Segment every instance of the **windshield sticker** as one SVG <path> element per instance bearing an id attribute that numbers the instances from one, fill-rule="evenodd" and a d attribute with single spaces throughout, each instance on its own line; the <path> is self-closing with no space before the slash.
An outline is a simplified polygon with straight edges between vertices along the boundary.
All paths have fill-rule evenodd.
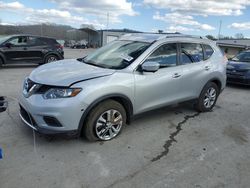
<path id="1" fill-rule="evenodd" d="M 133 60 L 133 57 L 132 57 L 127 54 L 124 53 L 120 55 L 121 58 L 129 62 Z"/>

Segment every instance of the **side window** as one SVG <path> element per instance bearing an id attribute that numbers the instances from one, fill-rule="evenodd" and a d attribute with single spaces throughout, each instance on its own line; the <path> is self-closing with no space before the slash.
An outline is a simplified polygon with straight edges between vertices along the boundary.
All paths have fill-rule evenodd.
<path id="1" fill-rule="evenodd" d="M 199 62 L 203 60 L 203 51 L 201 45 L 196 43 L 181 43 L 181 64 L 187 64 Z"/>
<path id="2" fill-rule="evenodd" d="M 28 45 L 32 46 L 36 46 L 43 45 L 46 43 L 44 42 L 39 38 L 35 37 L 29 37 L 28 41 Z"/>
<path id="3" fill-rule="evenodd" d="M 214 52 L 214 50 L 210 47 L 212 46 L 206 45 L 204 43 L 203 47 L 205 52 L 205 58 L 204 59 L 206 60 L 210 58 Z M 226 51 L 225 49 L 225 53 L 228 53 Z"/>
<path id="4" fill-rule="evenodd" d="M 41 40 L 43 43 L 44 44 L 48 45 L 52 45 L 57 43 L 55 40 L 47 38 L 41 38 Z"/>
<path id="5" fill-rule="evenodd" d="M 15 46 L 20 46 L 27 45 L 27 37 L 26 36 L 22 36 L 20 37 L 16 37 L 8 41 L 8 43 L 9 43 Z"/>
<path id="6" fill-rule="evenodd" d="M 147 61 L 151 61 L 158 62 L 160 64 L 160 68 L 176 66 L 177 62 L 177 44 L 175 43 L 169 43 L 161 46 L 152 53 L 146 60 Z"/>
<path id="7" fill-rule="evenodd" d="M 28 45 L 34 46 L 35 44 L 36 46 L 36 38 L 34 37 L 29 37 L 28 41 Z"/>

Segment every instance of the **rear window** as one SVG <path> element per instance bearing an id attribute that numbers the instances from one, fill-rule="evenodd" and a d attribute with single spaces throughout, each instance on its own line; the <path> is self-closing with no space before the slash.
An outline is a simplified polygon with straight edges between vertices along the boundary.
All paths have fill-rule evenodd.
<path id="1" fill-rule="evenodd" d="M 198 62 L 203 61 L 203 50 L 201 44 L 195 43 L 181 43 L 181 64 L 187 64 L 194 63 Z"/>
<path id="2" fill-rule="evenodd" d="M 204 53 L 205 55 L 204 59 L 206 60 L 210 58 L 214 52 L 214 51 L 211 46 L 205 44 L 203 45 L 204 49 Z"/>
<path id="3" fill-rule="evenodd" d="M 42 38 L 40 39 L 48 44 L 58 44 L 56 40 L 54 39 L 46 38 Z"/>
<path id="4" fill-rule="evenodd" d="M 33 46 L 40 45 L 46 45 L 46 42 L 42 41 L 40 38 L 34 37 L 29 37 L 28 44 L 29 45 Z"/>

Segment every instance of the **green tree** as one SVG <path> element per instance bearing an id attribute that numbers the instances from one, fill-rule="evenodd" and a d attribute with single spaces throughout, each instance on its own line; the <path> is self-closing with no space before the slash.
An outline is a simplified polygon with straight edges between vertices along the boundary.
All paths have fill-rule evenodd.
<path id="1" fill-rule="evenodd" d="M 216 40 L 216 38 L 214 36 L 210 35 L 206 35 L 207 38 L 211 40 Z"/>

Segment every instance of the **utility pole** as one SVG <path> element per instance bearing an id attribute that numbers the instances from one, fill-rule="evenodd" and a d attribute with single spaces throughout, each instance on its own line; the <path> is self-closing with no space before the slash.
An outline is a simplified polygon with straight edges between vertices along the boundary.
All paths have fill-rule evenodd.
<path id="1" fill-rule="evenodd" d="M 219 30 L 218 37 L 218 41 L 220 38 L 221 32 L 222 20 L 220 20 Z"/>
<path id="2" fill-rule="evenodd" d="M 109 12 L 107 12 L 107 31 L 109 27 Z"/>
<path id="3" fill-rule="evenodd" d="M 43 36 L 43 24 L 41 23 L 40 31 L 40 35 Z"/>

